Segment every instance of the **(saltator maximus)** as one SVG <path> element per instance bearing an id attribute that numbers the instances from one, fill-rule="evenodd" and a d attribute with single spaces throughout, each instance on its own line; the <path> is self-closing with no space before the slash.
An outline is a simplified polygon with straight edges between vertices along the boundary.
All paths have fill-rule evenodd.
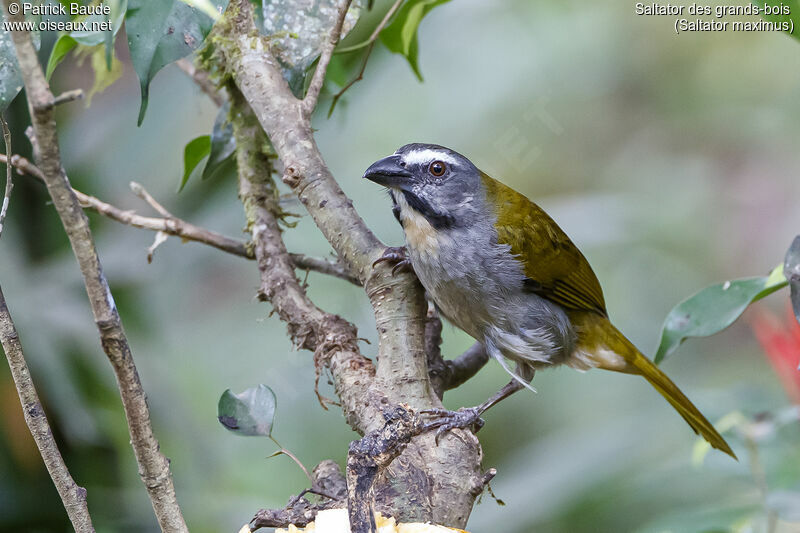
<path id="1" fill-rule="evenodd" d="M 714 447 L 736 458 L 732 450 L 712 425 L 669 378 L 645 356 L 610 322 L 600 283 L 585 257 L 552 218 L 528 198 L 485 174 L 459 153 L 439 145 L 411 143 L 369 166 L 363 177 L 388 188 L 394 207 L 394 213 L 404 230 L 407 254 L 390 249 L 381 260 L 408 262 L 442 315 L 482 344 L 487 354 L 497 360 L 513 376 L 511 382 L 480 406 L 451 411 L 433 410 L 439 421 L 433 424 L 439 431 L 479 424 L 483 411 L 530 383 L 536 370 L 563 364 L 581 370 L 596 368 L 641 375 L 679 412 L 691 427 Z M 512 370 L 505 361 L 514 361 L 516 368 Z"/>

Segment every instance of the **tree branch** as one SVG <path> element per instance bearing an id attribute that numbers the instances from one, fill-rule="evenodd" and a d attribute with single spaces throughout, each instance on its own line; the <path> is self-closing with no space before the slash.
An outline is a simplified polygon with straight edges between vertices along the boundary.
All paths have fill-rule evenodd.
<path id="1" fill-rule="evenodd" d="M 86 490 L 75 483 L 65 463 L 56 443 L 34 385 L 25 359 L 20 340 L 0 286 L 0 344 L 3 348 L 20 401 L 26 423 L 37 446 L 50 476 L 58 492 L 73 527 L 77 533 L 95 533 L 86 502 Z M 0 237 L 2 233 L 3 223 L 9 206 L 11 193 L 13 188 L 11 164 L 7 162 L 12 153 L 11 136 L 6 120 L 0 118 L 6 149 L 6 183 L 0 215 Z"/>
<path id="2" fill-rule="evenodd" d="M 378 37 L 398 8 L 402 4 L 403 0 L 395 0 L 395 1 L 366 41 L 345 49 L 339 50 L 339 53 L 345 53 L 355 51 L 365 46 L 368 47 L 363 60 L 358 74 L 336 93 L 332 100 L 328 115 L 330 116 L 339 100 L 353 85 L 362 79 L 369 59 L 373 50 Z"/>
<path id="3" fill-rule="evenodd" d="M 82 89 L 75 89 L 73 90 L 67 91 L 55 97 L 53 101 L 53 105 L 56 106 L 74 101 L 79 100 L 84 98 L 84 94 Z"/>
<path id="4" fill-rule="evenodd" d="M 10 197 L 13 189 L 13 178 L 12 165 L 6 162 L 6 176 L 4 193 L 0 207 L 0 237 L 2 234 L 5 218 L 6 218 L 10 201 Z M 5 120 L 0 115 L 0 127 L 1 125 L 6 151 L 6 159 L 10 159 L 12 153 L 11 136 L 8 126 Z"/>
<path id="5" fill-rule="evenodd" d="M 310 117 L 316 106 L 326 76 L 327 70 L 335 48 L 341 38 L 342 28 L 352 0 L 342 0 L 337 17 L 328 39 L 324 44 L 315 70 L 305 97 L 301 103 L 303 113 L 308 117 Z"/>
<path id="6" fill-rule="evenodd" d="M 489 357 L 484 347 L 480 342 L 476 343 L 455 359 L 446 361 L 442 356 L 440 347 L 441 339 L 442 323 L 434 308 L 430 305 L 426 325 L 425 332 L 428 367 L 432 385 L 437 395 L 441 399 L 445 391 L 456 388 L 472 378 L 488 361 Z"/>
<path id="7" fill-rule="evenodd" d="M 158 441 L 153 433 L 149 411 L 133 357 L 97 253 L 87 219 L 69 183 L 61 163 L 54 112 L 54 98 L 45 79 L 29 34 L 24 31 L 11 31 L 27 95 L 29 110 L 40 151 L 39 166 L 56 210 L 61 220 L 83 275 L 85 286 L 103 348 L 115 372 L 131 436 L 131 442 L 138 465 L 140 475 L 145 485 L 161 529 L 167 532 L 184 532 L 188 531 L 175 495 L 168 460 L 160 451 Z M 8 16 L 21 26 L 22 15 Z M 7 6 L 11 0 L 3 0 Z"/>
<path id="8" fill-rule="evenodd" d="M 231 254 L 252 260 L 256 257 L 250 243 L 231 238 L 211 230 L 200 227 L 169 214 L 163 218 L 138 215 L 133 211 L 120 209 L 97 198 L 81 192 L 73 188 L 72 190 L 82 207 L 91 209 L 114 221 L 137 228 L 160 232 L 186 240 L 208 245 Z M 290 253 L 290 258 L 295 268 L 333 276 L 359 286 L 359 281 L 351 275 L 341 263 L 322 258 L 295 253 Z M 25 158 L 15 154 L 11 159 L 11 163 L 19 172 L 33 176 L 44 181 L 42 171 Z M 160 204 L 138 183 L 131 182 L 131 189 L 156 209 L 161 209 L 165 213 L 170 213 Z M 8 156 L 0 155 L 0 162 L 5 162 Z M 154 203 L 160 207 L 155 208 Z"/>
<path id="9" fill-rule="evenodd" d="M 224 103 L 225 99 L 216 86 L 210 79 L 208 74 L 205 70 L 197 68 L 195 64 L 187 58 L 182 58 L 175 63 L 182 71 L 190 77 L 201 90 L 204 93 L 208 96 L 217 107 L 221 107 Z"/>
<path id="10" fill-rule="evenodd" d="M 424 429 L 424 422 L 405 406 L 399 405 L 392 409 L 387 409 L 382 413 L 385 423 L 381 429 L 372 431 L 359 440 L 352 442 L 349 448 L 347 463 L 348 513 L 352 533 L 375 533 L 377 530 L 373 505 L 375 484 L 395 459 L 406 449 L 412 438 L 420 434 Z"/>
<path id="11" fill-rule="evenodd" d="M 313 304 L 295 275 L 282 239 L 278 219 L 281 213 L 276 189 L 272 177 L 272 163 L 263 148 L 268 145 L 265 135 L 252 111 L 238 91 L 231 88 L 230 93 L 239 182 L 240 197 L 244 206 L 248 230 L 252 235 L 261 281 L 258 297 L 271 303 L 280 317 L 287 325 L 291 339 L 296 346 L 313 351 L 318 380 L 321 365 L 329 365 L 337 384 L 336 388 L 343 402 L 346 418 L 355 429 L 363 427 L 378 413 L 371 409 L 349 407 L 365 404 L 374 373 L 373 364 L 359 353 L 356 327 L 340 317 L 324 312 Z"/>
<path id="12" fill-rule="evenodd" d="M 71 476 L 58 448 L 36 391 L 25 360 L 18 334 L 0 287 L 0 342 L 5 353 L 20 400 L 25 420 L 37 446 L 50 476 L 57 490 L 75 531 L 79 533 L 95 533 L 86 502 L 86 490 L 76 484 Z"/>
<path id="13" fill-rule="evenodd" d="M 336 462 L 329 460 L 325 460 L 315 467 L 312 473 L 312 486 L 297 497 L 292 498 L 285 508 L 279 509 L 263 509 L 259 510 L 249 524 L 251 532 L 263 527 L 284 528 L 291 526 L 303 527 L 315 519 L 318 512 L 329 509 L 346 507 L 347 490 L 345 478 Z M 327 497 L 319 503 L 312 503 L 303 497 L 304 493 L 310 493 L 319 495 L 323 494 Z"/>
<path id="14" fill-rule="evenodd" d="M 219 63 L 232 77 L 270 141 L 284 168 L 283 181 L 291 187 L 340 258 L 363 283 L 374 310 L 379 337 L 378 358 L 374 378 L 370 372 L 355 378 L 349 372 L 335 366 L 336 356 L 331 359 L 335 387 L 347 419 L 356 430 L 363 434 L 382 428 L 380 413 L 388 404 L 408 403 L 414 410 L 441 407 L 428 377 L 424 336 L 426 308 L 423 290 L 413 274 L 391 275 L 391 267 L 384 264 L 372 267 L 385 248 L 364 223 L 328 169 L 316 145 L 308 115 L 303 110 L 302 102 L 293 96 L 266 41 L 256 32 L 250 0 L 232 0 L 215 42 Z M 469 431 L 455 430 L 442 437 L 438 448 L 431 433 L 412 438 L 406 449 L 387 469 L 374 491 L 376 511 L 405 520 L 429 521 L 461 527 L 465 524 L 474 502 L 476 486 L 482 488 L 481 451 L 477 440 Z"/>
<path id="15" fill-rule="evenodd" d="M 226 12 L 226 20 L 219 27 L 218 51 L 223 55 L 223 63 L 233 76 L 236 84 L 255 113 L 284 167 L 284 182 L 291 187 L 340 258 L 362 282 L 370 275 L 373 263 L 380 255 L 384 248 L 360 217 L 328 169 L 316 145 L 308 117 L 302 112 L 302 103 L 293 96 L 276 60 L 267 51 L 270 47 L 259 35 L 253 21 L 252 5 L 246 0 L 234 0 Z"/>

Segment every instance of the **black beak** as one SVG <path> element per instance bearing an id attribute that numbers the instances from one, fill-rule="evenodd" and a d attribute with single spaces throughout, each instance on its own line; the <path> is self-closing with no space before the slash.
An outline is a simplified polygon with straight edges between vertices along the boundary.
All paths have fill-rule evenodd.
<path id="1" fill-rule="evenodd" d="M 401 158 L 399 155 L 392 155 L 379 160 L 371 165 L 364 174 L 363 177 L 381 185 L 391 188 L 405 189 L 408 188 L 413 180 L 413 174 L 407 171 Z"/>

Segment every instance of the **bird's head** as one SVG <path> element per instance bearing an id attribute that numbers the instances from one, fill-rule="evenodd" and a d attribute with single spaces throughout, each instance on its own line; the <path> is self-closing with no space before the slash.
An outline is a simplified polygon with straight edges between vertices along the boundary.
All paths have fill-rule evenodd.
<path id="1" fill-rule="evenodd" d="M 363 177 L 388 188 L 396 205 L 400 204 L 401 214 L 403 209 L 412 210 L 414 215 L 422 216 L 436 229 L 467 225 L 478 215 L 479 205 L 484 196 L 481 172 L 464 156 L 446 147 L 430 144 L 415 143 L 403 146 L 393 154 L 374 163 L 366 171 Z"/>

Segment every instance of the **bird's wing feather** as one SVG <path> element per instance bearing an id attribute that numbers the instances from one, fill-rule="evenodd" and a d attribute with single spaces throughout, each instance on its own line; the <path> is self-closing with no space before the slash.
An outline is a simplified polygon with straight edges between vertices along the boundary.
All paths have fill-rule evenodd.
<path id="1" fill-rule="evenodd" d="M 607 316 L 602 289 L 587 260 L 558 225 L 538 206 L 523 195 L 482 173 L 483 182 L 486 186 L 488 201 L 494 207 L 497 218 L 496 226 L 499 242 L 510 246 L 512 252 L 523 265 L 524 272 L 528 279 L 526 286 L 529 290 L 570 310 L 595 312 Z"/>

